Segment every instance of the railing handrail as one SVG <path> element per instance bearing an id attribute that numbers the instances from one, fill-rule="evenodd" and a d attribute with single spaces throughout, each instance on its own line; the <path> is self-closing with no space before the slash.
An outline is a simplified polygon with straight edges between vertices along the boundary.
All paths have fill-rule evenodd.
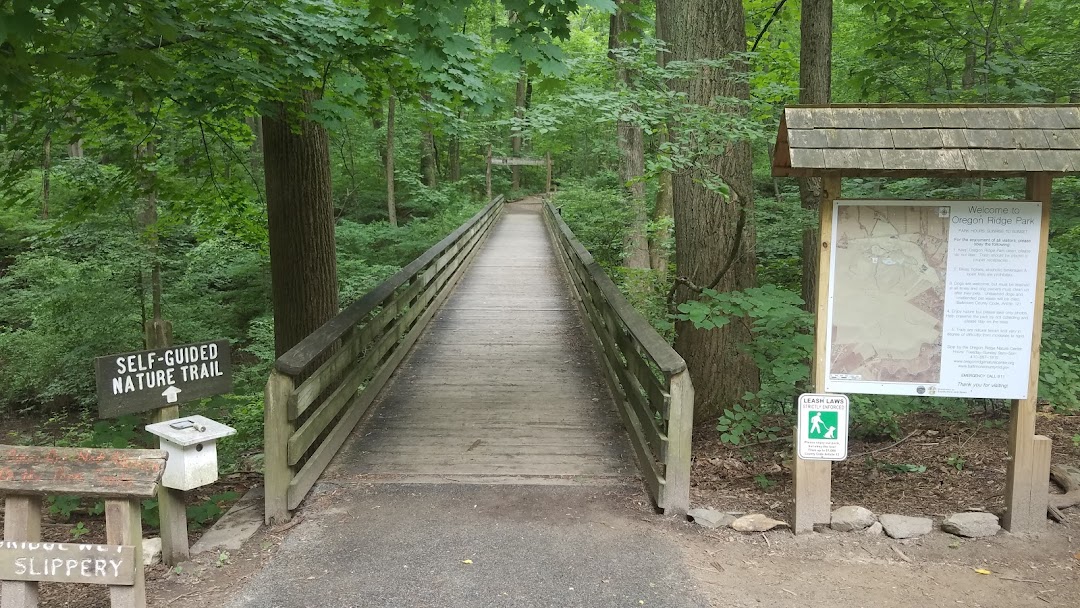
<path id="1" fill-rule="evenodd" d="M 503 200 L 503 194 L 493 199 L 473 217 L 389 278 L 355 301 L 334 317 L 306 337 L 275 361 L 275 368 L 284 374 L 295 376 L 303 374 L 313 362 L 319 360 L 353 327 L 382 304 L 386 298 L 408 281 L 429 263 L 440 255 L 493 208 Z"/>
<path id="2" fill-rule="evenodd" d="M 667 374 L 676 374 L 683 371 L 687 368 L 686 362 L 633 306 L 595 260 L 591 253 L 581 244 L 551 202 L 547 202 L 552 217 L 582 263 L 602 292 L 604 297 L 634 337 L 661 371 Z"/>

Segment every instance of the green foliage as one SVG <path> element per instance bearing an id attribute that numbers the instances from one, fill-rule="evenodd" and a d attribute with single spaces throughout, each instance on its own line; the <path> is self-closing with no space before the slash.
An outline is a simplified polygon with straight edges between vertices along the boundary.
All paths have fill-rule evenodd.
<path id="1" fill-rule="evenodd" d="M 77 496 L 58 495 L 46 497 L 46 507 L 48 512 L 51 517 L 65 521 L 69 520 L 72 514 L 80 509 L 82 500 Z"/>
<path id="2" fill-rule="evenodd" d="M 766 491 L 775 486 L 777 482 L 771 479 L 764 474 L 759 474 L 754 477 L 754 481 L 758 488 L 764 491 Z"/>
<path id="3" fill-rule="evenodd" d="M 215 521 L 223 512 L 223 504 L 234 502 L 240 497 L 237 493 L 232 491 L 222 492 L 211 496 L 201 503 L 187 507 L 187 518 L 189 523 L 193 524 L 197 527 L 201 527 L 209 522 Z"/>
<path id="4" fill-rule="evenodd" d="M 954 453 L 948 456 L 946 460 L 946 464 L 951 467 L 952 467 L 957 471 L 962 471 L 966 463 L 966 459 L 962 456 L 958 454 Z"/>
<path id="5" fill-rule="evenodd" d="M 611 268 L 619 266 L 624 256 L 624 245 L 631 220 L 631 211 L 614 174 L 606 173 L 592 177 L 589 181 L 566 180 L 553 200 L 563 219 L 574 232 L 578 239 L 603 267 Z"/>
<path id="6" fill-rule="evenodd" d="M 78 541 L 81 537 L 89 533 L 90 531 L 85 525 L 84 523 L 80 521 L 73 527 L 69 531 L 70 535 L 74 541 Z"/>
<path id="7" fill-rule="evenodd" d="M 779 426 L 767 423 L 760 409 L 744 408 L 743 404 L 736 404 L 729 409 L 723 412 L 718 420 L 716 429 L 720 434 L 721 442 L 736 446 L 751 442 L 775 440 L 781 430 Z"/>
<path id="8" fill-rule="evenodd" d="M 783 410 L 808 378 L 809 370 L 807 364 L 814 343 L 809 332 L 813 317 L 802 309 L 802 298 L 796 293 L 771 285 L 738 291 L 722 293 L 712 289 L 704 289 L 700 300 L 687 301 L 678 306 L 677 319 L 691 322 L 699 329 L 712 329 L 739 322 L 750 334 L 752 338 L 744 348 L 761 370 L 761 387 L 758 392 L 745 395 L 742 401 L 747 407 L 767 411 Z"/>
<path id="9" fill-rule="evenodd" d="M 915 405 L 913 399 L 897 398 L 863 395 L 850 395 L 851 411 L 851 436 L 868 440 L 901 439 L 902 431 L 900 424 L 900 417 L 905 413 L 913 410 Z"/>

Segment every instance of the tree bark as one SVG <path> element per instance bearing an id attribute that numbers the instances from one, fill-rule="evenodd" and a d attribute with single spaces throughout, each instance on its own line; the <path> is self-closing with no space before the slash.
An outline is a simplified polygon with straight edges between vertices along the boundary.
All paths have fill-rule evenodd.
<path id="1" fill-rule="evenodd" d="M 644 164 L 644 140 L 641 126 L 620 119 L 617 124 L 617 142 L 620 154 L 619 177 L 629 204 L 631 224 L 628 229 L 624 246 L 625 257 L 622 264 L 626 267 L 644 269 L 650 268 L 650 255 L 647 234 L 648 217 L 645 201 Z M 610 17 L 609 52 L 621 48 L 626 44 L 620 39 L 631 30 L 631 23 L 626 0 L 617 0 L 618 10 Z M 616 77 L 629 90 L 633 89 L 633 76 L 624 65 L 616 65 Z M 609 53 L 614 60 L 614 53 Z"/>
<path id="2" fill-rule="evenodd" d="M 976 48 L 974 44 L 968 44 L 966 48 L 964 68 L 962 74 L 962 90 L 969 90 L 974 87 L 976 74 L 975 70 L 977 61 Z"/>
<path id="3" fill-rule="evenodd" d="M 253 134 L 254 138 L 249 151 L 250 163 L 250 167 L 253 174 L 257 175 L 262 168 L 263 132 L 261 116 L 250 116 L 245 118 L 245 122 Z"/>
<path id="4" fill-rule="evenodd" d="M 46 134 L 43 144 L 42 183 L 42 219 L 49 219 L 49 204 L 51 184 L 50 185 L 51 171 L 51 149 L 52 137 L 51 132 Z"/>
<path id="5" fill-rule="evenodd" d="M 527 85 L 527 76 L 523 70 L 518 81 L 516 90 L 515 113 L 515 117 L 519 120 L 523 119 L 525 114 L 525 109 Z M 511 130 L 511 148 L 513 157 L 520 157 L 522 149 L 522 134 L 520 128 L 516 126 Z M 515 191 L 520 189 L 521 185 L 521 166 L 511 166 L 512 180 L 511 189 Z"/>
<path id="6" fill-rule="evenodd" d="M 669 48 L 657 51 L 657 62 L 660 67 L 666 67 L 671 55 L 670 46 L 672 31 L 671 21 L 673 17 L 674 5 L 675 0 L 656 0 L 656 39 L 663 41 Z M 658 186 L 652 219 L 655 224 L 663 219 L 672 217 L 673 209 L 672 192 L 673 188 L 671 171 L 661 171 L 658 180 Z M 649 240 L 649 248 L 650 266 L 662 276 L 666 276 L 669 264 L 669 255 L 663 246 L 669 235 L 665 234 L 654 234 Z M 671 126 L 666 126 L 660 131 L 658 144 L 661 146 L 669 140 L 667 129 Z"/>
<path id="7" fill-rule="evenodd" d="M 832 0 L 803 0 L 801 22 L 800 79 L 800 104 L 829 104 L 831 96 Z M 817 253 L 819 245 L 819 235 L 816 226 L 805 229 L 803 235 L 802 266 L 802 296 L 807 311 L 814 311 L 818 282 Z M 801 207 L 814 212 L 819 208 L 823 191 L 822 180 L 818 178 L 799 178 Z"/>
<path id="8" fill-rule="evenodd" d="M 420 161 L 420 171 L 423 184 L 431 189 L 437 186 L 437 169 L 436 152 L 434 128 L 429 118 L 425 116 L 422 122 L 422 129 L 420 141 L 421 148 Z M 430 94 L 426 92 L 421 94 L 421 98 L 426 101 L 430 101 Z M 421 109 L 422 114 L 426 113 Z"/>
<path id="9" fill-rule="evenodd" d="M 703 287 L 712 283 L 737 243 L 736 257 L 730 269 L 715 286 L 718 291 L 732 291 L 752 287 L 756 281 L 755 233 L 752 224 L 747 224 L 740 235 L 738 229 L 740 213 L 752 213 L 751 147 L 747 141 L 729 145 L 724 155 L 698 159 L 695 167 L 677 172 L 673 178 L 673 190 L 677 275 Z M 676 325 L 676 350 L 685 358 L 699 398 L 695 408 L 695 421 L 711 421 L 742 398 L 747 391 L 756 391 L 759 387 L 758 370 L 750 358 L 740 351 L 751 335 L 743 323 L 733 322 L 720 329 L 699 330 L 687 321 Z M 673 60 L 719 59 L 746 50 L 745 18 L 740 0 L 677 0 L 673 22 Z M 698 75 L 678 85 L 693 104 L 710 105 L 717 96 L 749 99 L 749 87 L 746 81 L 727 77 L 732 70 L 745 72 L 748 68 L 744 61 L 735 61 L 730 69 L 702 68 Z M 728 183 L 731 193 L 728 197 L 706 188 L 703 184 L 712 175 Z M 677 303 L 698 296 L 697 292 L 685 287 L 677 291 Z M 717 111 L 746 114 L 745 106 L 717 107 Z"/>
<path id="10" fill-rule="evenodd" d="M 395 195 L 394 139 L 395 121 L 395 97 L 391 95 L 388 100 L 386 145 L 384 154 L 387 189 L 388 222 L 391 226 L 397 227 L 397 217 Z"/>
<path id="11" fill-rule="evenodd" d="M 449 138 L 448 149 L 449 181 L 456 182 L 460 180 L 461 176 L 461 144 L 460 137 L 456 132 Z M 464 110 L 460 110 L 458 113 L 459 122 L 464 120 Z"/>
<path id="12" fill-rule="evenodd" d="M 310 120 L 289 113 L 285 104 L 278 104 L 275 112 L 263 117 L 264 153 L 276 353 L 282 355 L 338 313 L 338 288 L 328 133 L 322 126 Z M 307 112 L 318 95 L 306 90 L 303 94 L 303 109 Z"/>

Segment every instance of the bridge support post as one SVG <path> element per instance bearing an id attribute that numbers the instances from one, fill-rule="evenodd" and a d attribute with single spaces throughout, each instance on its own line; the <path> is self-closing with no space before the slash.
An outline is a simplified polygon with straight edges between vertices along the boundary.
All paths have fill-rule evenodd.
<path id="1" fill-rule="evenodd" d="M 688 370 L 684 370 L 671 376 L 669 386 L 670 402 L 667 429 L 668 445 L 666 453 L 663 507 L 666 515 L 684 515 L 689 508 L 693 422 L 694 390 Z"/>
<path id="2" fill-rule="evenodd" d="M 265 508 L 264 518 L 267 525 L 280 524 L 288 521 L 290 517 L 288 506 L 288 489 L 294 473 L 288 462 L 288 442 L 294 431 L 294 425 L 289 415 L 289 402 L 295 387 L 293 378 L 275 369 L 272 372 L 265 389 L 264 420 L 264 462 Z"/>

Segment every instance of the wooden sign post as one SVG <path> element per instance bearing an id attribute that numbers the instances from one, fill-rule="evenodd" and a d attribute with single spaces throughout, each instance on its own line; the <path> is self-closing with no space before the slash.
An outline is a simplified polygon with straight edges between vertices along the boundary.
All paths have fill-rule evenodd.
<path id="1" fill-rule="evenodd" d="M 115 608 L 146 608 L 140 499 L 153 497 L 165 467 L 166 455 L 164 451 L 0 446 L 0 494 L 5 496 L 4 538 L 0 545 L 0 603 L 5 608 L 35 608 L 38 604 L 38 583 L 45 582 L 102 584 L 110 587 L 111 606 Z M 105 498 L 107 546 L 76 543 L 41 542 L 41 508 L 43 496 L 56 494 Z"/>
<path id="2" fill-rule="evenodd" d="M 511 167 L 524 166 L 546 166 L 546 193 L 552 192 L 552 181 L 553 177 L 552 164 L 552 159 L 549 151 L 544 158 L 502 157 L 492 157 L 492 148 L 489 144 L 486 160 L 486 174 L 487 196 L 489 201 L 492 196 L 492 166 L 507 166 Z"/>
<path id="3" fill-rule="evenodd" d="M 230 344 L 228 340 L 173 346 L 171 322 L 153 318 L 145 326 L 145 339 L 148 350 L 100 357 L 95 360 L 99 415 L 103 418 L 154 410 L 154 422 L 162 422 L 179 418 L 179 403 L 232 392 Z M 162 544 L 162 561 L 169 565 L 175 565 L 190 558 L 184 491 L 162 487 L 158 494 Z"/>

